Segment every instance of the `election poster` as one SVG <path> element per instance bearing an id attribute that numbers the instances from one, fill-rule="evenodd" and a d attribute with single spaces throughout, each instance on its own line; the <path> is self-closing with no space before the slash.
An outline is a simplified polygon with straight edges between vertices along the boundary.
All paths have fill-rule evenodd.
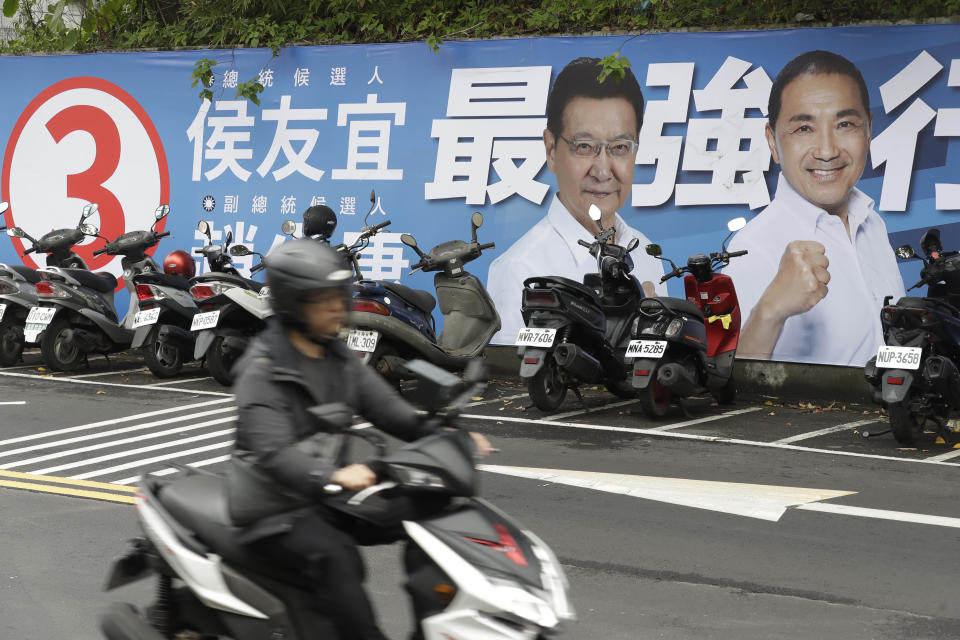
<path id="1" fill-rule="evenodd" d="M 551 214 L 560 216 L 575 197 L 556 198 L 574 165 L 551 155 L 574 151 L 586 130 L 559 131 L 571 144 L 546 135 L 548 95 L 562 68 L 579 57 L 627 57 L 643 97 L 643 123 L 626 157 L 613 145 L 630 127 L 604 133 L 596 158 L 619 162 L 616 178 L 623 188 L 623 202 L 616 210 L 623 227 L 681 265 L 693 254 L 719 250 L 729 220 L 742 216 L 759 231 L 741 237 L 751 255 L 766 255 L 766 264 L 730 273 L 743 282 L 744 321 L 778 274 L 789 224 L 760 225 L 764 211 L 788 196 L 823 210 L 815 192 L 848 182 L 859 191 L 837 233 L 850 244 L 825 242 L 829 293 L 783 324 L 791 344 L 761 358 L 859 367 L 878 347 L 874 330 L 885 295 L 900 295 L 919 279 L 919 260 L 896 260 L 892 248 L 908 243 L 916 247 L 925 229 L 940 228 L 945 249 L 960 249 L 960 34 L 955 25 L 904 25 L 514 39 L 445 42 L 436 54 L 422 43 L 288 47 L 275 56 L 267 49 L 205 50 L 0 57 L 6 87 L 0 110 L 0 198 L 11 205 L 2 222 L 38 237 L 51 229 L 75 226 L 85 203 L 96 202 L 100 211 L 91 221 L 107 239 L 152 225 L 156 206 L 171 205 L 155 257 L 205 244 L 196 223 L 207 220 L 217 243 L 228 234 L 261 255 L 288 239 L 280 225 L 323 203 L 339 215 L 333 243 L 354 239 L 365 225 L 392 221 L 368 246 L 361 259 L 363 275 L 433 292 L 432 275 L 410 272 L 417 256 L 399 238 L 410 233 L 422 248 L 470 236 L 470 217 L 477 210 L 485 216 L 479 239 L 496 245 L 465 268 L 490 286 L 491 266 Z M 817 101 L 827 89 L 786 85 L 779 111 L 798 118 L 795 129 L 768 129 L 770 95 L 778 74 L 793 58 L 810 51 L 828 51 L 849 61 L 865 81 L 867 106 L 856 83 L 839 88 L 863 113 Z M 512 345 L 517 333 L 520 290 L 494 296 L 505 326 L 492 344 Z M 657 295 L 684 296 L 682 279 L 659 282 L 664 270 L 639 248 L 635 260 Z M 29 241 L 0 238 L 0 262 L 44 267 L 44 255 L 25 254 Z M 77 249 L 92 268 L 123 276 L 119 258 L 92 254 L 105 240 L 91 239 Z M 190 82 L 195 63 L 215 59 L 212 101 L 202 100 Z M 533 245 L 524 260 L 552 270 L 563 245 Z M 236 86 L 254 77 L 264 86 L 260 106 L 236 95 Z M 851 126 L 867 133 L 859 150 L 837 141 Z M 821 138 L 818 151 L 797 151 L 800 134 Z M 260 259 L 252 255 L 234 259 L 245 275 Z M 817 228 L 837 221 L 827 213 L 811 219 Z M 799 178 L 787 194 L 790 166 Z M 116 303 L 121 310 L 127 306 L 121 284 Z M 827 110 L 832 119 L 828 126 L 816 119 Z M 875 266 L 878 261 L 894 264 L 892 273 Z M 795 239 L 812 240 L 809 228 Z M 208 269 L 198 256 L 198 274 Z"/>

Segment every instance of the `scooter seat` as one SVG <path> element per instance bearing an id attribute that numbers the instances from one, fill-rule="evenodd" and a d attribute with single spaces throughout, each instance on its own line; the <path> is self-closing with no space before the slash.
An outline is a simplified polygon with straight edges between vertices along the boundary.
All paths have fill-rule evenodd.
<path id="1" fill-rule="evenodd" d="M 653 303 L 645 302 L 648 300 L 661 302 L 666 308 L 679 313 L 683 313 L 697 318 L 703 321 L 704 317 L 700 308 L 695 304 L 686 300 L 670 297 L 650 297 L 641 302 L 640 307 L 641 311 L 652 310 L 655 308 Z"/>
<path id="2" fill-rule="evenodd" d="M 196 473 L 175 479 L 160 490 L 159 497 L 161 504 L 178 523 L 195 534 L 201 542 L 215 549 L 223 556 L 243 556 L 236 539 L 236 532 L 231 521 L 227 507 L 224 479 L 219 476 Z"/>
<path id="3" fill-rule="evenodd" d="M 436 305 L 436 299 L 427 291 L 413 289 L 399 283 L 383 281 L 382 286 L 426 313 L 432 313 Z"/>
<path id="4" fill-rule="evenodd" d="M 924 298 L 916 297 L 903 297 L 897 301 L 896 306 L 903 308 L 922 308 L 935 309 L 956 315 L 958 312 L 957 308 L 951 304 L 941 299 L 928 297 Z"/>
<path id="5" fill-rule="evenodd" d="M 164 273 L 152 272 L 138 274 L 134 278 L 135 284 L 154 284 L 184 291 L 188 291 L 190 287 L 190 281 L 181 276 L 176 276 Z"/>
<path id="6" fill-rule="evenodd" d="M 19 265 L 3 265 L 8 269 L 23 277 L 28 282 L 34 284 L 41 281 L 40 272 L 25 266 Z"/>
<path id="7" fill-rule="evenodd" d="M 201 283 L 213 281 L 224 282 L 243 287 L 259 293 L 267 283 L 260 282 L 235 275 L 217 272 L 210 272 L 192 278 L 189 282 L 191 284 Z"/>
<path id="8" fill-rule="evenodd" d="M 541 288 L 560 287 L 579 295 L 588 299 L 598 306 L 600 306 L 601 302 L 598 294 L 594 289 L 580 282 L 560 276 L 537 276 L 528 278 L 524 282 L 524 288 Z"/>
<path id="9" fill-rule="evenodd" d="M 62 272 L 78 281 L 81 285 L 102 293 L 108 293 L 116 289 L 118 282 L 115 276 L 107 272 L 93 272 L 82 269 L 75 269 L 69 268 L 61 270 Z"/>

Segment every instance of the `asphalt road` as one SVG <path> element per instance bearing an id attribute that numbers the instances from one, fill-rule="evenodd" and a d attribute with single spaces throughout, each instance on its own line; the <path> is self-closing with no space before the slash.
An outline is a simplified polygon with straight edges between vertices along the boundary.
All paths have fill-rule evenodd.
<path id="1" fill-rule="evenodd" d="M 833 405 L 827 398 L 788 406 L 773 398 L 743 398 L 731 407 L 719 407 L 704 397 L 656 422 L 645 419 L 637 406 L 592 388 L 582 404 L 572 397 L 551 417 L 533 408 L 514 381 L 495 379 L 468 413 L 470 426 L 487 434 L 501 451 L 488 458 L 482 494 L 550 543 L 565 566 L 579 618 L 562 637 L 619 639 L 646 638 L 956 638 L 960 633 L 955 594 L 960 586 L 952 550 L 960 537 L 960 502 L 954 498 L 960 449 L 928 439 L 919 449 L 899 449 L 889 434 L 865 439 L 862 432 L 883 430 L 883 418 L 873 407 Z M 161 473 L 170 461 L 217 468 L 229 449 L 233 412 L 231 395 L 197 368 L 168 383 L 155 380 L 133 358 L 92 359 L 90 369 L 74 375 L 45 376 L 30 353 L 24 367 L 0 371 L 0 638 L 94 640 L 97 609 L 115 598 L 145 604 L 151 593 L 146 582 L 107 594 L 100 590 L 110 561 L 138 531 L 128 489 L 141 469 Z M 400 582 L 399 548 L 367 549 L 371 590 L 383 625 L 392 637 L 404 637 L 411 620 Z"/>

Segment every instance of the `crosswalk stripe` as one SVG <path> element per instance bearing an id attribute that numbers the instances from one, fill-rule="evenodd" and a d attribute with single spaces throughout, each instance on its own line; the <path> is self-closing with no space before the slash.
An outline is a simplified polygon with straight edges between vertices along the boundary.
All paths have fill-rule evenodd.
<path id="1" fill-rule="evenodd" d="M 219 449 L 230 450 L 233 446 L 233 441 L 229 440 L 205 446 L 183 451 L 179 451 L 119 465 L 105 469 L 100 469 L 86 473 L 70 476 L 75 479 L 86 479 L 105 476 L 115 472 L 135 468 L 142 467 L 155 462 L 159 462 L 203 452 Z"/>

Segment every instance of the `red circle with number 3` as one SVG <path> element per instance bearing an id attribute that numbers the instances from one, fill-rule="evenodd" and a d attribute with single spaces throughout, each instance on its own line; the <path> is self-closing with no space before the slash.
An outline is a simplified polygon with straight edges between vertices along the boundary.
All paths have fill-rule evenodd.
<path id="1" fill-rule="evenodd" d="M 100 234 L 111 240 L 127 231 L 148 229 L 153 224 L 155 207 L 169 203 L 170 185 L 166 157 L 158 132 L 144 109 L 129 93 L 111 82 L 96 77 L 74 77 L 55 83 L 36 96 L 25 109 L 14 126 L 5 151 L 1 187 L 11 207 L 5 215 L 7 226 L 18 225 L 36 239 L 52 229 L 76 227 L 84 204 L 91 202 L 98 203 L 99 214 L 86 221 L 100 228 Z M 92 256 L 93 251 L 103 247 L 105 240 L 97 238 L 74 248 L 92 269 L 105 269 L 121 276 L 118 256 Z M 27 246 L 19 238 L 11 238 L 20 255 Z M 40 267 L 32 258 L 37 254 L 28 254 L 23 261 L 29 266 Z M 162 232 L 165 220 L 160 220 L 155 229 Z"/>

